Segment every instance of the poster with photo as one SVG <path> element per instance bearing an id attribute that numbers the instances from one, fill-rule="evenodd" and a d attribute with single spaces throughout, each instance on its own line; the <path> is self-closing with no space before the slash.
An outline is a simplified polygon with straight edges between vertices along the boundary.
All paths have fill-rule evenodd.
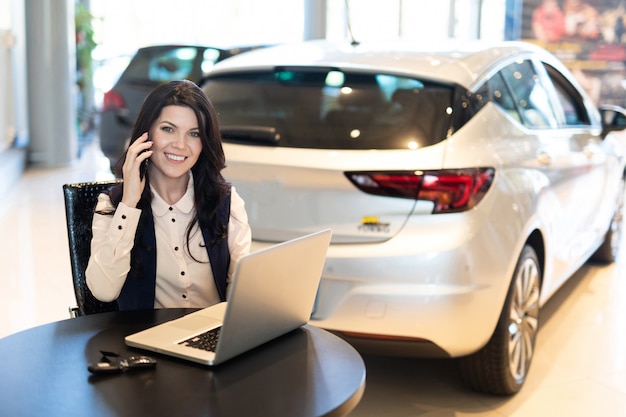
<path id="1" fill-rule="evenodd" d="M 531 42 L 543 47 L 561 59 L 575 75 L 579 82 L 587 91 L 596 104 L 615 104 L 626 107 L 626 0 L 524 0 L 522 10 L 522 23 L 521 34 L 524 41 Z"/>

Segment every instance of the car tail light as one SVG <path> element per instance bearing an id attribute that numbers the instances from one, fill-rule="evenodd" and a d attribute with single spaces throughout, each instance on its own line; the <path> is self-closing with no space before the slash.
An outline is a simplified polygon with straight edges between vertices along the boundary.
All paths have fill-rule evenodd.
<path id="1" fill-rule="evenodd" d="M 346 177 L 359 189 L 370 194 L 391 197 L 433 201 L 435 205 L 433 213 L 439 213 L 456 212 L 468 210 L 475 206 L 482 198 L 489 188 L 493 180 L 495 172 L 493 168 L 473 168 L 471 169 L 424 171 L 397 171 L 375 172 L 345 172 Z"/>
<path id="2" fill-rule="evenodd" d="M 114 90 L 110 90 L 104 94 L 103 103 L 103 111 L 109 111 L 125 109 L 126 107 L 125 101 L 120 93 Z"/>

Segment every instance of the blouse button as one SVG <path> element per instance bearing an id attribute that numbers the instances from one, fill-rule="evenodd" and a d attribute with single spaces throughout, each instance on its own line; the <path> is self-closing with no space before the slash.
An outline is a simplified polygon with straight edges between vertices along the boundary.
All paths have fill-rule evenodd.
<path id="1" fill-rule="evenodd" d="M 126 219 L 127 217 L 124 213 L 121 217 L 122 219 Z"/>
<path id="2" fill-rule="evenodd" d="M 177 220 L 173 218 L 172 217 L 171 221 L 174 222 Z"/>
<path id="3" fill-rule="evenodd" d="M 182 294 L 182 298 L 185 299 L 187 298 L 187 295 L 186 294 Z"/>
<path id="4" fill-rule="evenodd" d="M 118 225 L 118 230 L 122 230 L 122 226 L 120 225 Z"/>
<path id="5" fill-rule="evenodd" d="M 173 211 L 173 207 L 169 207 L 169 211 Z"/>
<path id="6" fill-rule="evenodd" d="M 175 251 L 178 251 L 179 249 L 178 245 L 177 247 L 176 245 L 174 248 Z"/>
<path id="7" fill-rule="evenodd" d="M 185 275 L 185 271 L 181 271 L 181 276 L 184 276 Z"/>

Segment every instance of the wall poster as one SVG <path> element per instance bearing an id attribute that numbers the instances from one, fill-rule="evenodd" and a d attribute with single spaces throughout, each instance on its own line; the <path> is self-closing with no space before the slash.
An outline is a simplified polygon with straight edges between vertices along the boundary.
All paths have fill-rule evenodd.
<path id="1" fill-rule="evenodd" d="M 561 59 L 574 74 L 596 104 L 615 104 L 626 107 L 626 0 L 524 0 L 522 10 L 522 25 L 521 32 L 522 40 L 537 44 L 543 47 Z"/>

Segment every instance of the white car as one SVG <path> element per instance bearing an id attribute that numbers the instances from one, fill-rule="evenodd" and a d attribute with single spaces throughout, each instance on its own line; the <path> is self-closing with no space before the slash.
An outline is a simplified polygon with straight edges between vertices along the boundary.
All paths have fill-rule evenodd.
<path id="1" fill-rule="evenodd" d="M 613 261 L 618 248 L 624 187 L 624 151 L 620 136 L 626 119 L 620 107 L 605 108 L 603 118 L 561 62 L 545 51 L 526 43 L 506 43 L 495 46 L 448 44 L 419 45 L 404 43 L 358 44 L 313 41 L 250 52 L 217 64 L 203 87 L 219 112 L 228 165 L 225 174 L 245 200 L 256 248 L 331 226 L 333 234 L 311 323 L 341 335 L 361 349 L 418 355 L 458 357 L 462 377 L 473 389 L 496 394 L 515 394 L 525 381 L 533 355 L 539 322 L 539 307 L 592 255 L 602 261 Z"/>

